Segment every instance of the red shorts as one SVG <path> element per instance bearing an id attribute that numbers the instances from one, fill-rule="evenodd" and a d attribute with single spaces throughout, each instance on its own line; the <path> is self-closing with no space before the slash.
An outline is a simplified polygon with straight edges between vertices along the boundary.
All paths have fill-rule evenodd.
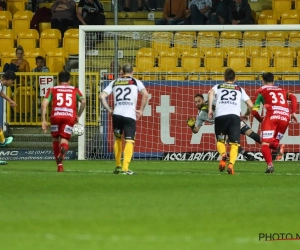
<path id="1" fill-rule="evenodd" d="M 287 128 L 289 124 L 289 117 L 282 116 L 278 118 L 274 119 L 275 118 L 271 116 L 269 117 L 265 117 L 261 125 L 261 141 L 264 142 L 270 142 L 275 140 L 280 141 L 285 133 Z"/>
<path id="2" fill-rule="evenodd" d="M 59 136 L 65 139 L 70 140 L 70 139 L 72 135 L 72 129 L 75 123 L 75 119 L 70 117 L 63 118 L 61 117 L 51 117 L 50 121 L 51 127 L 51 133 L 52 137 L 59 137 Z"/>

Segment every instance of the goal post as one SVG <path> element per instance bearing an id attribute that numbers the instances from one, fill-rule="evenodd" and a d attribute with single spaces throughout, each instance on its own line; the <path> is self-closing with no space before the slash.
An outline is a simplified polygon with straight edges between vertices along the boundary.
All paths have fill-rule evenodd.
<path id="1" fill-rule="evenodd" d="M 299 76 L 300 62 L 300 25 L 218 25 L 180 26 L 112 25 L 96 26 L 80 25 L 79 30 L 79 88 L 87 98 L 98 97 L 100 93 L 86 93 L 86 72 L 97 72 L 99 76 L 99 91 L 103 90 L 112 79 L 118 76 L 118 67 L 128 62 L 134 65 L 134 77 L 143 81 L 149 93 L 149 101 L 145 109 L 143 117 L 137 123 L 137 132 L 133 158 L 138 159 L 181 160 L 215 160 L 219 157 L 216 149 L 213 125 L 205 124 L 197 134 L 193 134 L 186 124 L 187 117 L 196 117 L 198 111 L 194 103 L 194 95 L 198 93 L 203 94 L 207 99 L 207 92 L 214 85 L 223 80 L 224 69 L 231 66 L 236 72 L 237 83 L 244 87 L 253 101 L 255 92 L 261 85 L 261 73 L 267 71 L 274 72 L 276 83 L 289 89 L 300 99 L 300 80 Z M 113 136 L 111 118 L 100 104 L 98 125 L 89 126 L 85 124 L 85 112 L 79 121 L 86 126 L 85 135 L 78 137 L 78 159 L 113 159 Z M 300 135 L 299 124 L 291 124 L 282 141 L 287 145 L 287 152 L 283 160 L 299 160 L 300 145 L 297 141 Z M 241 146 L 258 160 L 263 160 L 259 146 L 249 137 L 241 136 Z M 251 116 L 249 124 L 254 131 L 260 133 L 259 123 Z M 113 106 L 113 101 L 110 96 L 107 101 Z M 244 159 L 239 155 L 238 160 Z M 247 108 L 243 105 L 243 111 Z"/>

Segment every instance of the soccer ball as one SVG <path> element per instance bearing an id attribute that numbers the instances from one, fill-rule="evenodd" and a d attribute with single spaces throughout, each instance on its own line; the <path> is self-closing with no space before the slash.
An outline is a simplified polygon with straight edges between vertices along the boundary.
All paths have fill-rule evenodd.
<path id="1" fill-rule="evenodd" d="M 83 135 L 84 131 L 84 126 L 82 124 L 78 123 L 77 123 L 73 126 L 72 133 L 74 135 L 79 136 Z"/>

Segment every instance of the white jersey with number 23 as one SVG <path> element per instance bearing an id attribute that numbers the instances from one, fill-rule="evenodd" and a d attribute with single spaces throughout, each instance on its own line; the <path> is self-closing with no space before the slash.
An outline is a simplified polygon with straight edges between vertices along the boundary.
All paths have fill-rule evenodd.
<path id="1" fill-rule="evenodd" d="M 221 83 L 223 84 L 218 84 L 213 87 L 214 92 L 215 90 L 216 108 L 215 113 L 215 117 L 231 114 L 235 115 L 240 116 L 241 110 L 241 99 L 245 102 L 250 99 L 243 88 L 237 85 L 228 83 Z"/>

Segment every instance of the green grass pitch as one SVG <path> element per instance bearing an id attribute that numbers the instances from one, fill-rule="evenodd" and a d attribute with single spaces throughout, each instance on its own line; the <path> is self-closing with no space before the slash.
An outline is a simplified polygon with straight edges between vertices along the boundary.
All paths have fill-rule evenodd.
<path id="1" fill-rule="evenodd" d="M 263 162 L 236 162 L 234 177 L 218 171 L 218 162 L 175 162 L 153 161 L 132 161 L 130 168 L 138 173 L 133 176 L 111 174 L 114 168 L 114 161 L 65 161 L 65 173 L 57 173 L 54 161 L 10 161 L 8 165 L 0 167 L 0 243 L 3 250 L 144 250 L 237 249 L 300 249 L 300 240 L 265 241 L 265 237 L 259 240 L 259 234 L 292 234 L 294 238 L 300 235 L 300 162 L 275 162 L 275 174 L 263 174 L 266 166 Z"/>

